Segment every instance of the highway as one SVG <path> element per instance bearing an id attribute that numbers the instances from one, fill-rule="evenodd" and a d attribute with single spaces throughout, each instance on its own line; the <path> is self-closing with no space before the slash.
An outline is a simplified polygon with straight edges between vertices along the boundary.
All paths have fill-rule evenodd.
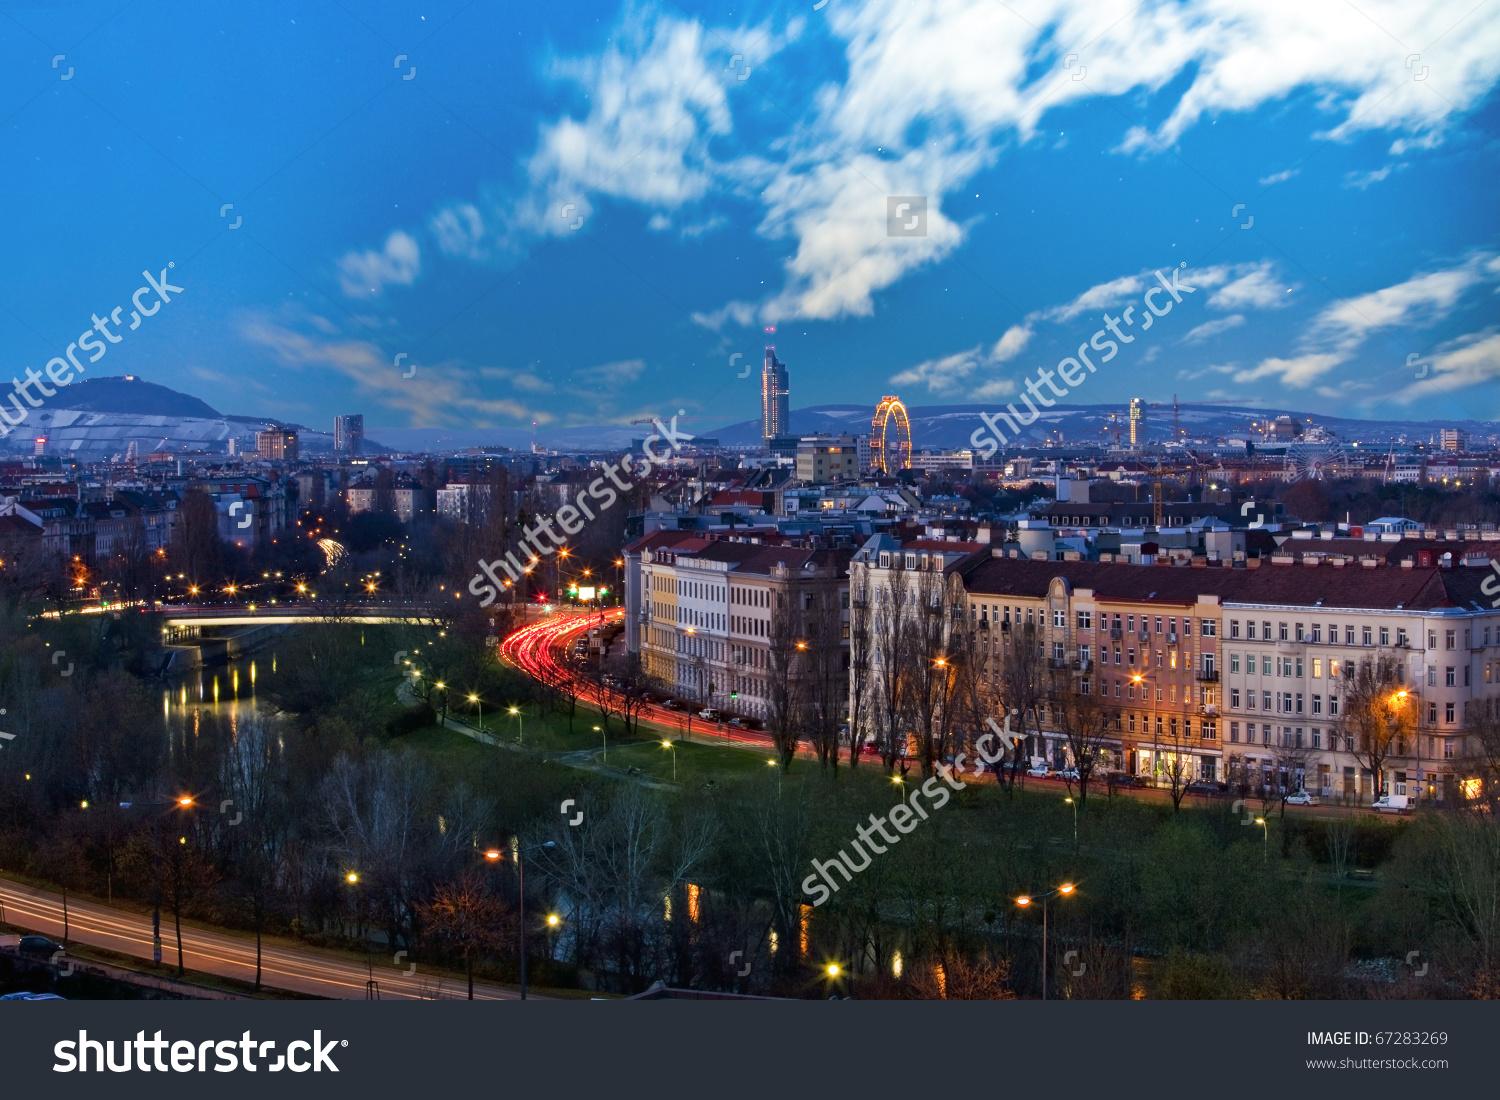
<path id="1" fill-rule="evenodd" d="M 369 971 L 363 961 L 288 947 L 280 941 L 266 940 L 262 952 L 262 983 L 265 987 L 330 999 L 365 999 Z M 150 914 L 141 915 L 70 897 L 68 903 L 69 941 L 150 961 L 152 951 Z M 185 968 L 253 984 L 255 976 L 255 940 L 183 926 L 182 932 Z M 464 999 L 468 995 L 464 979 L 427 974 L 403 960 L 399 969 L 389 954 L 375 955 L 373 975 L 378 983 L 380 999 Z M 0 878 L 0 905 L 5 923 L 61 940 L 63 928 L 62 896 Z M 162 914 L 163 963 L 170 968 L 176 963 L 175 938 L 169 911 Z M 518 998 L 516 991 L 475 983 L 475 1000 L 509 1000 Z"/>

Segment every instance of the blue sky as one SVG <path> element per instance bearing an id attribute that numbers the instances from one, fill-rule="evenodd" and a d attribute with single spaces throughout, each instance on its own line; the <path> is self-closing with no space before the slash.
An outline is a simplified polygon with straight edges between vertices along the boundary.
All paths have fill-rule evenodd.
<path id="1" fill-rule="evenodd" d="M 612 423 L 680 410 L 726 422 L 758 415 L 758 377 L 736 377 L 770 340 L 790 365 L 794 407 L 905 397 L 909 404 L 1004 403 L 1039 366 L 1054 364 L 1173 266 L 1197 291 L 1154 333 L 1091 377 L 1079 401 L 1219 400 L 1398 418 L 1500 417 L 1500 104 L 1500 2 L 1388 0 L 1355 4 L 939 0 L 923 3 L 530 5 L 113 3 L 0 4 L 0 181 L 6 200 L 0 369 L 38 368 L 170 261 L 183 294 L 90 371 L 133 374 L 199 395 L 225 412 L 282 417 L 327 430 L 337 412 L 362 411 L 372 427 L 481 427 Z M 928 203 L 925 236 L 889 236 L 887 196 L 918 196 Z"/>

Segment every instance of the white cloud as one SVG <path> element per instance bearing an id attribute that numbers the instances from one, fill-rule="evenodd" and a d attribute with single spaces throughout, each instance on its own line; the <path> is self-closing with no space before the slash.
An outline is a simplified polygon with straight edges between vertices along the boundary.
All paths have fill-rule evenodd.
<path id="1" fill-rule="evenodd" d="M 304 327 L 324 332 L 332 324 L 324 317 L 302 313 L 279 320 L 264 314 L 251 314 L 241 318 L 236 328 L 242 339 L 271 353 L 284 367 L 330 371 L 354 382 L 361 396 L 406 416 L 412 427 L 453 426 L 487 427 L 499 423 L 534 420 L 550 424 L 552 415 L 532 410 L 514 399 L 489 397 L 470 372 L 455 364 L 424 364 L 420 379 L 407 379 L 380 348 L 368 341 L 340 333 L 332 337 L 306 334 Z"/>
<path id="2" fill-rule="evenodd" d="M 1223 287 L 1209 296 L 1206 303 L 1209 308 L 1225 310 L 1260 309 L 1280 308 L 1290 304 L 1290 288 L 1276 274 L 1274 266 L 1269 260 L 1254 264 L 1236 265 L 1223 271 L 1229 276 Z"/>
<path id="3" fill-rule="evenodd" d="M 1500 255 L 1477 253 L 1450 267 L 1416 275 L 1398 284 L 1333 303 L 1315 317 L 1300 340 L 1300 353 L 1289 358 L 1273 357 L 1235 376 L 1239 383 L 1277 376 L 1287 386 L 1305 387 L 1352 358 L 1371 335 L 1387 329 L 1423 329 L 1448 317 L 1471 288 L 1500 279 Z"/>
<path id="4" fill-rule="evenodd" d="M 484 246 L 485 224 L 479 209 L 471 203 L 458 203 L 442 209 L 430 219 L 429 228 L 437 239 L 440 249 L 447 255 L 479 260 L 485 258 L 487 251 Z"/>
<path id="5" fill-rule="evenodd" d="M 1406 402 L 1427 396 L 1500 380 L 1500 330 L 1491 326 L 1478 333 L 1467 334 L 1441 346 L 1429 357 L 1430 371 L 1427 378 L 1411 383 L 1395 396 L 1396 400 Z"/>
<path id="6" fill-rule="evenodd" d="M 1257 183 L 1263 187 L 1268 187 L 1288 180 L 1299 174 L 1300 169 L 1296 168 L 1292 168 L 1260 178 Z"/>
<path id="7" fill-rule="evenodd" d="M 1245 324 L 1245 317 L 1241 314 L 1234 314 L 1227 317 L 1203 323 L 1190 330 L 1182 339 L 1182 344 L 1193 344 L 1198 343 Z"/>
<path id="8" fill-rule="evenodd" d="M 411 285 L 421 271 L 420 252 L 417 240 L 403 231 L 397 230 L 390 233 L 382 250 L 351 251 L 339 259 L 338 264 L 342 289 L 347 296 L 361 298 L 378 296 L 388 284 Z"/>
<path id="9" fill-rule="evenodd" d="M 1362 171 L 1353 171 L 1346 173 L 1344 186 L 1364 190 L 1375 184 L 1388 178 L 1392 171 L 1405 165 L 1388 164 L 1378 170 Z"/>

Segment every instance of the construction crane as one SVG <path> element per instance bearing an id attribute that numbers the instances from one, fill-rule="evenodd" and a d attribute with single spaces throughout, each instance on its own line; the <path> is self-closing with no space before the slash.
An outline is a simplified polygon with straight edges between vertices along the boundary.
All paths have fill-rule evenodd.
<path id="1" fill-rule="evenodd" d="M 658 419 L 665 421 L 669 421 L 673 419 L 668 417 L 654 417 L 650 418 L 636 419 L 629 422 L 631 426 L 644 425 L 654 424 Z M 687 416 L 679 415 L 674 419 L 678 422 L 696 421 L 710 418 L 695 416 Z"/>

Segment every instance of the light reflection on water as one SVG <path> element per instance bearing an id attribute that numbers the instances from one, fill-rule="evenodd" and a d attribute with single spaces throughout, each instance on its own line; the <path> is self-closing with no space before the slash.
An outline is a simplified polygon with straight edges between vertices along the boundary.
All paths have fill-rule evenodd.
<path id="1" fill-rule="evenodd" d="M 232 660 L 226 664 L 189 670 L 168 680 L 162 689 L 162 702 L 169 752 L 173 754 L 190 739 L 198 739 L 205 724 L 226 726 L 231 739 L 236 738 L 242 721 L 273 717 L 272 708 L 262 706 L 257 696 L 257 685 L 265 686 L 260 672 L 267 662 L 267 655 L 262 653 L 255 656 Z M 271 671 L 267 675 L 274 679 L 277 662 L 273 652 L 269 656 Z"/>

